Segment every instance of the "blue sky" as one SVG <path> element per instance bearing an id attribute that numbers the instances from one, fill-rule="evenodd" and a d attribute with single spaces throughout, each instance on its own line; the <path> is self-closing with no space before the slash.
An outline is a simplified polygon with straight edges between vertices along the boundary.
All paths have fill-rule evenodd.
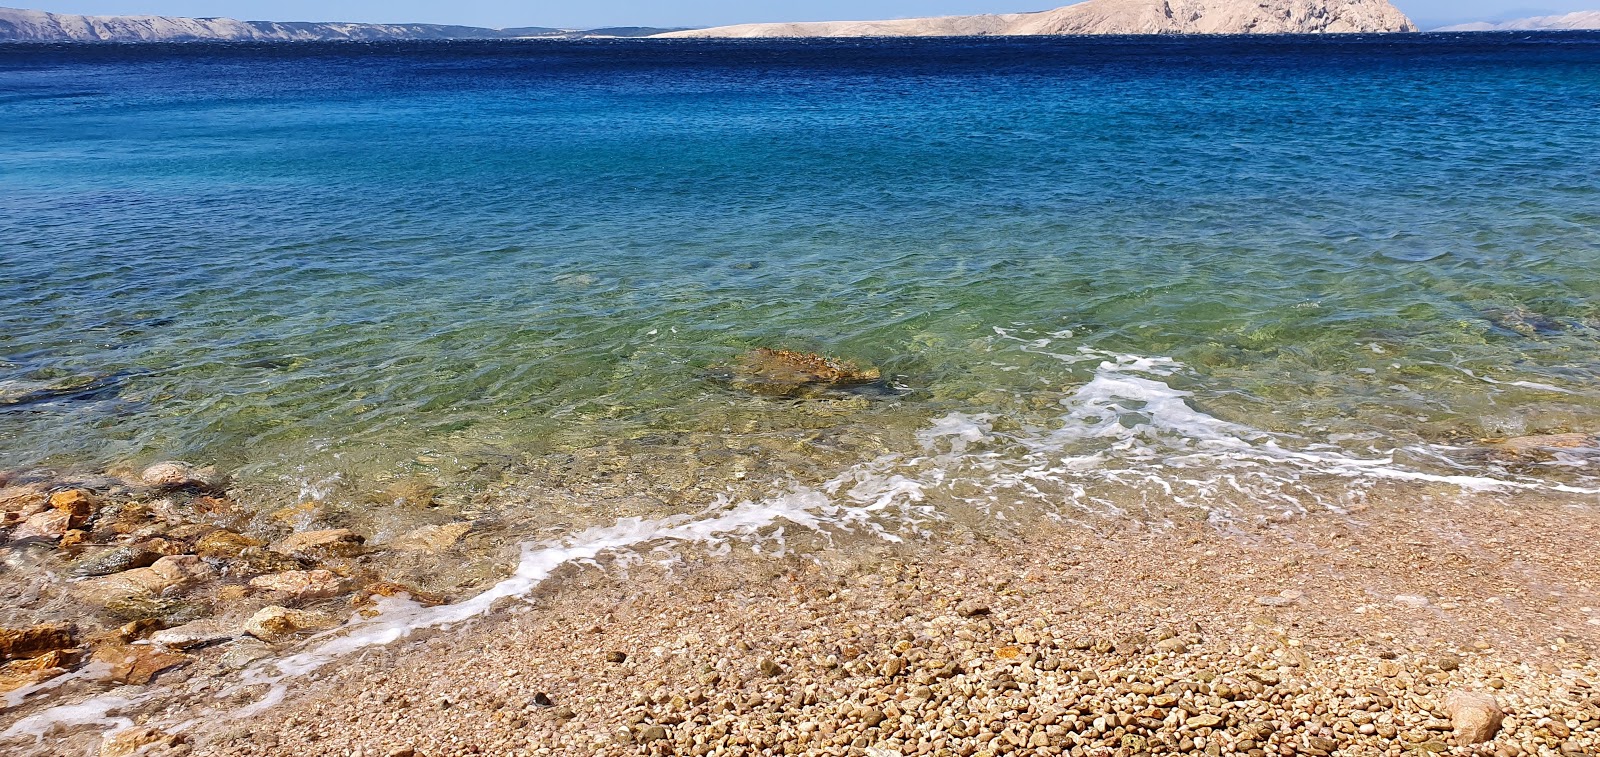
<path id="1" fill-rule="evenodd" d="M 144 13 L 187 16 L 227 16 L 250 20 L 285 20 L 455 23 L 490 27 L 525 26 L 588 27 L 611 25 L 702 26 L 763 21 L 836 20 L 1036 10 L 1068 4 L 1074 0 L 807 0 L 780 2 L 750 0 L 449 0 L 159 0 L 0 0 L 4 4 L 65 13 L 108 14 Z M 1445 23 L 1600 9 L 1600 0 L 1391 0 L 1425 28 Z"/>

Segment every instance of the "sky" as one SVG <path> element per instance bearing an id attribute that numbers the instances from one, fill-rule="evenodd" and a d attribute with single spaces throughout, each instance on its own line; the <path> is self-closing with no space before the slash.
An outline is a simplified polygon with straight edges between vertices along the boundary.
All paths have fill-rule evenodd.
<path id="1" fill-rule="evenodd" d="M 148 14 L 183 16 L 225 16 L 247 20 L 401 22 L 442 23 L 492 27 L 537 26 L 576 28 L 627 25 L 652 26 L 704 26 L 771 21 L 844 20 L 1039 10 L 1070 4 L 1072 0 L 696 0 L 63 0 L 0 0 L 0 4 L 55 12 L 103 15 Z M 1391 0 L 1423 28 L 1475 20 L 1496 20 L 1600 9 L 1600 0 Z"/>

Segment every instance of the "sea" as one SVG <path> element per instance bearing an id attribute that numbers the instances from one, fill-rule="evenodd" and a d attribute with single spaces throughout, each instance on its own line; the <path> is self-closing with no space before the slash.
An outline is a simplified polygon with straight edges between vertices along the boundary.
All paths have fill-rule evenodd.
<path id="1" fill-rule="evenodd" d="M 267 521 L 296 506 L 318 523 L 354 526 L 376 545 L 421 523 L 474 523 L 456 586 L 493 586 L 454 621 L 533 585 L 562 561 L 678 540 L 718 540 L 783 551 L 785 533 L 828 528 L 892 540 L 936 539 L 942 523 L 1005 531 L 1044 519 L 1063 524 L 1211 522 L 1218 530 L 1369 505 L 1374 496 L 1547 496 L 1600 505 L 1600 454 L 1592 439 L 1541 449 L 1496 440 L 1600 431 L 1600 32 L 1324 36 L 1320 37 L 488 41 L 298 44 L 0 45 L 0 470 L 98 476 L 177 458 L 231 476 L 231 497 Z M 744 356 L 759 348 L 812 352 L 880 371 L 876 383 L 777 395 L 750 391 L 735 379 Z"/>
<path id="2" fill-rule="evenodd" d="M 315 500 L 345 512 L 389 508 L 395 487 L 426 490 L 434 501 L 513 523 L 530 491 L 612 500 L 643 493 L 686 513 L 748 489 L 818 485 L 840 477 L 902 480 L 983 510 L 1028 504 L 1048 516 L 1244 518 L 1341 502 L 1347 487 L 1304 488 L 1307 473 L 1347 484 L 1373 478 L 1592 488 L 1597 470 L 1581 448 L 1530 462 L 1480 440 L 1600 428 L 1600 33 L 1512 33 L 1307 37 L 435 42 L 362 44 L 2 45 L 0 57 L 0 470 L 117 470 L 174 458 L 219 467 L 260 507 Z M 764 347 L 817 353 L 882 371 L 874 389 L 763 397 L 725 380 L 743 354 Z"/>

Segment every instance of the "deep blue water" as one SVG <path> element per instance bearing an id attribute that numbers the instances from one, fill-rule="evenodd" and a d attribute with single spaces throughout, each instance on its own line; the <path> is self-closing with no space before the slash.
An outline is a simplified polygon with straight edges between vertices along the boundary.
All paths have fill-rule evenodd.
<path id="1" fill-rule="evenodd" d="M 1055 396 L 1091 379 L 1092 368 L 1059 357 L 1077 351 L 1170 358 L 1183 367 L 1164 380 L 1213 417 L 1324 439 L 1389 437 L 1433 441 L 1594 427 L 1600 408 L 1600 33 L 1296 37 L 798 41 L 648 41 L 0 46 L 0 397 L 0 466 L 130 464 L 177 456 L 284 476 L 307 465 L 375 476 L 424 452 L 568 448 L 666 430 L 735 434 L 744 420 L 768 429 L 808 424 L 812 408 L 745 398 L 706 377 L 754 345 L 817 350 L 882 367 L 904 394 L 839 410 L 866 427 L 909 429 L 948 413 L 1042 414 L 1031 423 L 1054 425 Z"/>

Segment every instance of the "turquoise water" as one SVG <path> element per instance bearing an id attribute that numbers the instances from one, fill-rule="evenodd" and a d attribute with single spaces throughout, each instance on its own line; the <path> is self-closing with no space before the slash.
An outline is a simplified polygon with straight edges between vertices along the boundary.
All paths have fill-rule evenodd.
<path id="1" fill-rule="evenodd" d="M 1257 466 L 1306 466 L 1260 452 L 1279 448 L 1389 460 L 1411 472 L 1589 483 L 1595 462 L 1574 452 L 1549 470 L 1517 470 L 1473 450 L 1478 438 L 1600 429 L 1600 34 L 1253 39 L 949 40 L 754 43 L 645 41 L 343 45 L 0 46 L 0 468 L 98 469 L 175 458 L 221 465 L 276 500 L 314 495 L 359 504 L 364 492 L 413 475 L 439 483 L 459 506 L 495 487 L 571 487 L 638 473 L 652 486 L 700 464 L 705 474 L 666 488 L 701 496 L 743 476 L 821 481 L 850 465 L 927 448 L 929 428 L 965 428 L 982 455 L 943 466 L 971 500 L 1019 486 L 994 471 L 1050 471 L 1063 460 L 1169 461 L 1228 438 Z M 792 400 L 747 395 L 717 377 L 748 348 L 814 350 L 883 369 L 894 391 Z"/>

